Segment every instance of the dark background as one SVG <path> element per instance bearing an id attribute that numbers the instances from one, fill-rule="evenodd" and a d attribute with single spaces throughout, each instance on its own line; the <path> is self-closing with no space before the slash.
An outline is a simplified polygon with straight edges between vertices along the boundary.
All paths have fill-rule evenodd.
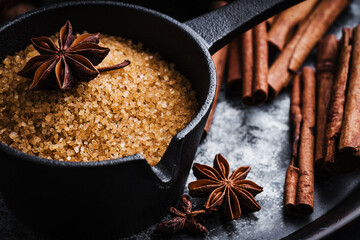
<path id="1" fill-rule="evenodd" d="M 125 0 L 121 1 L 143 6 L 166 14 L 180 21 L 183 21 L 194 17 L 206 12 L 210 4 L 210 0 L 153 0 L 149 1 L 143 0 Z M 22 12 L 31 8 L 39 7 L 50 4 L 69 1 L 70 0 L 0 0 L 0 11 L 2 14 L 2 21 L 7 20 Z M 13 15 L 6 14 L 5 11 L 11 11 Z M 6 17 L 3 16 L 6 15 Z"/>

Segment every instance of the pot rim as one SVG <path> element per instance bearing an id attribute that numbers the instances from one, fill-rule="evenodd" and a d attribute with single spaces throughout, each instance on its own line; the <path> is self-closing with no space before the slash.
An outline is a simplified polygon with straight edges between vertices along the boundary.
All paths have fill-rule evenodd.
<path id="1" fill-rule="evenodd" d="M 206 58 L 207 64 L 209 68 L 209 87 L 207 91 L 207 95 L 205 101 L 202 105 L 193 119 L 181 130 L 173 137 L 169 144 L 170 144 L 174 141 L 180 141 L 195 128 L 206 114 L 212 104 L 216 88 L 216 78 L 215 67 L 208 49 L 208 45 L 200 35 L 188 26 L 165 14 L 138 5 L 120 2 L 102 1 L 104 0 L 95 1 L 78 1 L 57 3 L 50 5 L 38 8 L 32 11 L 26 13 L 0 26 L 0 34 L 6 29 L 12 27 L 12 25 L 26 21 L 29 18 L 34 15 L 38 15 L 48 11 L 74 6 L 89 5 L 101 5 L 114 6 L 134 9 L 139 12 L 151 15 L 169 23 L 177 28 L 177 31 L 182 31 L 194 41 L 201 50 Z M 99 161 L 81 162 L 63 161 L 39 157 L 31 154 L 26 153 L 7 145 L 0 141 L 0 150 L 10 155 L 16 156 L 19 159 L 42 165 L 54 167 L 81 168 L 103 167 L 128 163 L 133 162 L 143 162 L 150 167 L 151 167 L 146 159 L 139 153 L 119 158 Z M 158 163 L 153 167 L 160 165 L 163 159 L 163 156 Z"/>

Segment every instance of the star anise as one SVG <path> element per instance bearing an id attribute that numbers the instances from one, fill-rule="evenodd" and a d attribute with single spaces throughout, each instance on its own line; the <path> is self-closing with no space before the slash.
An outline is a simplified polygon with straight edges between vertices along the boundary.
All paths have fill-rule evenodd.
<path id="1" fill-rule="evenodd" d="M 175 217 L 171 219 L 163 222 L 158 225 L 154 231 L 154 233 L 171 234 L 178 232 L 182 230 L 187 230 L 193 233 L 200 233 L 202 234 L 207 233 L 207 229 L 203 225 L 198 222 L 199 216 L 205 213 L 205 210 L 192 211 L 192 204 L 190 201 L 188 196 L 184 194 L 181 199 L 180 206 L 180 210 L 175 209 L 177 208 L 171 207 L 169 211 Z"/>
<path id="2" fill-rule="evenodd" d="M 223 208 L 223 213 L 229 220 L 238 219 L 240 218 L 242 210 L 245 212 L 253 212 L 262 209 L 253 197 L 264 189 L 251 181 L 245 179 L 250 170 L 249 166 L 240 167 L 233 172 L 229 178 L 230 168 L 228 162 L 221 154 L 217 154 L 214 160 L 214 167 L 209 166 L 196 163 L 193 166 L 193 170 L 194 174 L 198 180 L 193 182 L 189 183 L 188 187 L 190 196 L 195 197 L 208 197 L 208 198 L 205 204 L 205 209 L 211 212 L 216 211 L 221 207 Z"/>
<path id="3" fill-rule="evenodd" d="M 102 71 L 106 71 L 119 69 L 131 63 L 127 60 L 122 63 L 114 66 L 96 69 L 94 66 L 98 65 L 106 57 L 110 50 L 109 48 L 105 48 L 98 45 L 100 37 L 100 33 L 94 34 L 85 33 L 74 39 L 72 32 L 72 26 L 69 20 L 60 30 L 58 42 L 59 47 L 48 37 L 31 38 L 32 45 L 40 54 L 29 60 L 22 70 L 17 74 L 24 77 L 34 78 L 30 88 L 31 90 L 60 88 L 62 90 L 68 90 L 72 88 L 75 82 L 75 78 L 80 81 L 88 81 L 96 77 Z"/>

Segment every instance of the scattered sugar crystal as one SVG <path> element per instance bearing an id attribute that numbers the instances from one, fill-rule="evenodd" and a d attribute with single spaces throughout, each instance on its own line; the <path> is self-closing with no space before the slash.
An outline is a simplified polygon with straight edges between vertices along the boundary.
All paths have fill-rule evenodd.
<path id="1" fill-rule="evenodd" d="M 9 136 L 12 140 L 16 140 L 18 136 L 19 135 L 15 132 L 11 132 L 9 135 Z"/>

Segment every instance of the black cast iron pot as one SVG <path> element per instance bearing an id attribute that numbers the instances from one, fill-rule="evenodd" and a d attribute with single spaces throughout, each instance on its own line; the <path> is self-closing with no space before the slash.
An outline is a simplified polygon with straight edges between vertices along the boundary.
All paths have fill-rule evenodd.
<path id="1" fill-rule="evenodd" d="M 173 63 L 191 82 L 197 94 L 200 109 L 196 116 L 185 128 L 175 135 L 160 162 L 155 167 L 150 167 L 145 159 L 139 154 L 112 160 L 82 163 L 67 162 L 45 159 L 23 153 L 0 143 L 0 179 L 1 191 L 6 202 L 15 215 L 23 222 L 37 229 L 57 235 L 66 235 L 77 232 L 83 236 L 102 237 L 125 236 L 139 231 L 159 221 L 166 213 L 169 206 L 175 204 L 181 195 L 193 161 L 214 96 L 216 77 L 211 55 L 228 42 L 237 33 L 242 32 L 300 0 L 238 0 L 216 11 L 184 23 L 179 22 L 163 14 L 137 6 L 122 3 L 93 1 L 65 3 L 42 8 L 13 20 L 0 28 L 0 59 L 24 48 L 30 43 L 29 38 L 52 35 L 69 19 L 76 30 L 118 35 L 144 43 L 145 47 L 158 52 L 166 59 Z"/>

